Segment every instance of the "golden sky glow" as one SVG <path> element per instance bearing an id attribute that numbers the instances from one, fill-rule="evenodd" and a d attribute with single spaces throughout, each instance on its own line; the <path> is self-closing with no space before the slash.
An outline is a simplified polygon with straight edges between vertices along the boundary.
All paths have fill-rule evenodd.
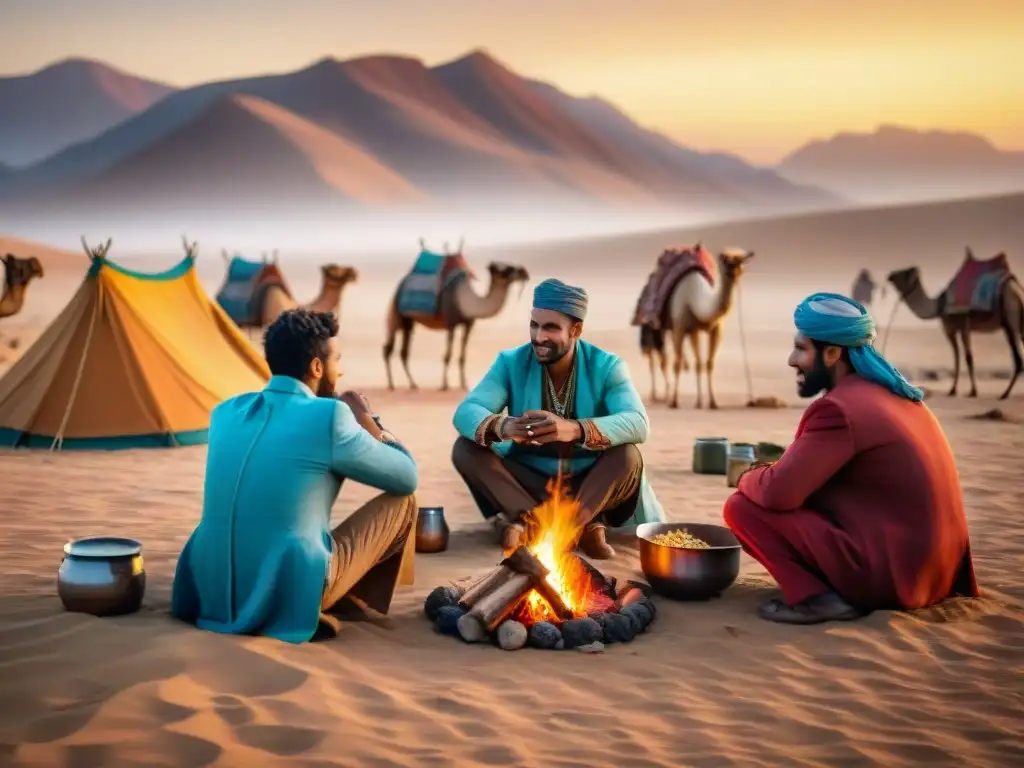
<path id="1" fill-rule="evenodd" d="M 732 150 L 760 162 L 773 162 L 807 140 L 845 130 L 870 130 L 881 123 L 982 133 L 1004 148 L 1024 149 L 1024 0 L 517 0 L 252 0 L 236 3 L 184 0 L 156 4 L 125 0 L 0 0 L 1 25 L 10 32 L 0 49 L 0 73 L 24 73 L 66 56 L 96 57 L 133 73 L 177 84 L 298 68 L 326 55 L 344 58 L 383 51 L 419 56 L 432 65 L 481 46 L 521 74 L 546 79 L 575 94 L 599 93 L 639 120 L 695 148 Z"/>

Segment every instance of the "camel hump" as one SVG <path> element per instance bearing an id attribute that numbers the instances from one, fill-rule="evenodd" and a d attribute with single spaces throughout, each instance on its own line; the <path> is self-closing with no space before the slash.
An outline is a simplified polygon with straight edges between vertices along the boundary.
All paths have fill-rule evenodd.
<path id="1" fill-rule="evenodd" d="M 691 272 L 697 271 L 713 286 L 717 270 L 710 253 L 700 245 L 692 248 L 668 248 L 661 254 L 641 294 L 633 320 L 633 325 L 647 325 L 660 329 L 669 298 L 680 281 Z"/>

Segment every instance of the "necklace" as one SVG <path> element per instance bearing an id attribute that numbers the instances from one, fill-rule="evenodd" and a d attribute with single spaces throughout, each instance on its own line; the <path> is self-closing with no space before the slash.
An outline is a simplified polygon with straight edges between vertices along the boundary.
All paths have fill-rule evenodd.
<path id="1" fill-rule="evenodd" d="M 561 418 L 565 418 L 569 406 L 572 400 L 575 388 L 576 368 L 574 365 L 569 375 L 563 384 L 560 391 L 556 392 L 551 376 L 545 370 L 545 376 L 548 394 L 555 414 Z"/>

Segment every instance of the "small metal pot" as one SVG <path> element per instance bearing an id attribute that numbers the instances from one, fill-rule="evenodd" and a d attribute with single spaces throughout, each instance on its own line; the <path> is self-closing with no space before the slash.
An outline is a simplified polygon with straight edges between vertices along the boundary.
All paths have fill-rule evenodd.
<path id="1" fill-rule="evenodd" d="M 719 595 L 734 583 L 739 574 L 741 546 L 731 531 L 727 527 L 711 524 L 681 523 L 647 523 L 639 526 L 636 532 L 642 572 L 655 592 L 666 597 L 679 600 L 705 600 Z M 660 534 L 681 528 L 685 529 L 708 544 L 708 549 L 687 549 L 655 544 L 651 539 Z"/>
<path id="2" fill-rule="evenodd" d="M 64 546 L 64 557 L 57 573 L 57 588 L 59 597 L 67 610 L 101 616 L 109 616 L 133 613 L 140 608 L 145 590 L 146 575 L 139 541 L 117 537 L 89 537 L 68 542 Z"/>
<path id="3" fill-rule="evenodd" d="M 434 553 L 446 551 L 449 541 L 449 528 L 444 517 L 444 507 L 421 507 L 418 511 L 416 530 L 416 551 L 422 553 Z"/>
<path id="4" fill-rule="evenodd" d="M 735 443 L 730 445 L 728 457 L 727 476 L 727 486 L 733 488 L 737 487 L 739 478 L 756 460 L 756 456 L 755 445 L 748 443 Z"/>
<path id="5" fill-rule="evenodd" d="M 727 471 L 727 461 L 729 442 L 727 438 L 721 437 L 708 437 L 706 438 L 697 438 L 694 445 L 692 469 L 693 473 L 726 475 Z"/>

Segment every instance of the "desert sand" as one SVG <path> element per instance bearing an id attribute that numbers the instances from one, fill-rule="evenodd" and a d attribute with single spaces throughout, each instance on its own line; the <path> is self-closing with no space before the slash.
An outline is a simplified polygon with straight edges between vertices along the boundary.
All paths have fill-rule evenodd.
<path id="1" fill-rule="evenodd" d="M 443 505 L 454 535 L 447 553 L 417 556 L 415 586 L 400 592 L 389 615 L 349 623 L 335 640 L 300 646 L 206 633 L 173 621 L 167 613 L 176 558 L 201 511 L 205 448 L 114 452 L 11 452 L 0 455 L 0 764 L 35 766 L 527 766 L 597 768 L 750 765 L 1012 765 L 1024 760 L 1024 535 L 1021 524 L 1020 458 L 1024 449 L 1024 387 L 1007 402 L 996 403 L 1010 359 L 1002 336 L 976 340 L 981 396 L 975 400 L 946 398 L 950 354 L 938 327 L 898 313 L 887 352 L 896 364 L 916 375 L 931 370 L 929 402 L 945 428 L 957 457 L 983 598 L 912 613 L 879 612 L 854 623 L 801 628 L 774 626 L 755 617 L 756 604 L 775 595 L 772 578 L 745 555 L 739 581 L 718 600 L 696 605 L 659 600 L 659 615 L 646 634 L 597 655 L 473 646 L 436 634 L 422 612 L 423 598 L 436 586 L 481 573 L 500 558 L 450 463 L 451 416 L 461 392 L 437 392 L 443 335 L 417 330 L 411 364 L 423 390 L 410 394 L 395 356 L 397 392 L 383 390 L 383 310 L 402 268 L 351 260 L 364 276 L 346 296 L 342 316 L 346 388 L 360 388 L 420 462 L 420 504 Z M 744 279 L 742 305 L 754 395 L 783 397 L 789 408 L 748 410 L 738 309 L 728 319 L 716 372 L 720 411 L 693 410 L 693 374 L 684 374 L 682 408 L 649 403 L 653 435 L 642 451 L 653 484 L 671 521 L 719 522 L 728 490 L 724 478 L 690 472 L 693 439 L 709 435 L 788 443 L 803 409 L 787 366 L 793 301 L 814 289 L 846 290 L 864 258 L 891 262 L 907 243 L 895 234 L 888 251 L 860 246 L 876 234 L 869 230 L 824 264 L 807 261 L 822 246 L 792 229 L 786 248 L 762 250 Z M 625 357 L 644 396 L 649 380 L 628 317 L 655 253 L 649 235 L 630 246 L 551 248 L 470 256 L 474 264 L 520 255 L 536 279 L 553 274 L 582 282 L 592 294 L 588 339 Z M 142 540 L 148 579 L 144 609 L 137 615 L 106 620 L 66 612 L 56 596 L 55 578 L 65 540 L 93 534 L 127 535 Z M 0 323 L 1 346 L 15 358 L 59 310 L 86 268 L 55 257 L 44 279 L 33 285 L 24 313 Z M 479 322 L 470 345 L 469 383 L 477 381 L 497 350 L 524 341 L 530 287 L 495 319 Z M 316 265 L 281 258 L 299 297 L 316 294 Z M 624 546 L 614 561 L 599 567 L 617 577 L 642 578 L 635 552 Z M 943 262 L 926 261 L 934 291 L 960 258 L 962 244 L 954 239 Z M 219 245 L 208 244 L 199 267 L 211 293 L 221 280 Z M 375 492 L 346 483 L 334 513 L 337 521 Z M 999 406 L 1003 421 L 970 418 Z M 880 326 L 891 312 L 891 296 L 877 307 Z M 759 250 L 752 231 L 742 230 L 742 244 Z M 912 242 L 918 255 L 939 243 Z M 719 232 L 711 247 L 735 244 Z M 14 336 L 23 343 L 13 352 L 4 343 Z"/>

